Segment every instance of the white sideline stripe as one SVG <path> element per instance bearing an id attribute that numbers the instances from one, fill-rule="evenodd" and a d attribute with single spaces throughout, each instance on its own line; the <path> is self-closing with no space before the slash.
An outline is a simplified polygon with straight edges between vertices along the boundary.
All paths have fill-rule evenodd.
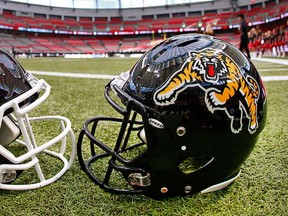
<path id="1" fill-rule="evenodd" d="M 287 81 L 288 80 L 288 76 L 263 76 L 261 77 L 263 81 Z"/>
<path id="2" fill-rule="evenodd" d="M 92 74 L 68 73 L 57 72 L 39 71 L 27 71 L 30 73 L 38 75 L 44 75 L 53 76 L 66 77 L 83 78 L 87 78 L 104 79 L 112 79 L 118 77 L 116 76 L 110 75 L 96 74 Z"/>
<path id="3" fill-rule="evenodd" d="M 277 71 L 287 71 L 288 69 L 288 68 L 282 68 L 274 69 L 276 68 L 270 69 L 259 69 L 257 68 L 260 73 L 263 72 Z"/>
<path id="4" fill-rule="evenodd" d="M 28 71 L 29 73 L 41 75 L 55 76 L 64 77 L 85 78 L 104 79 L 112 79 L 117 77 L 118 76 L 111 75 L 93 74 L 88 74 L 70 73 L 53 72 L 43 71 Z M 288 80 L 288 76 L 262 76 L 262 80 L 265 81 L 284 81 Z"/>
<path id="5" fill-rule="evenodd" d="M 252 60 L 265 62 L 274 63 L 285 65 L 288 65 L 288 60 L 283 59 L 269 58 L 252 58 Z"/>

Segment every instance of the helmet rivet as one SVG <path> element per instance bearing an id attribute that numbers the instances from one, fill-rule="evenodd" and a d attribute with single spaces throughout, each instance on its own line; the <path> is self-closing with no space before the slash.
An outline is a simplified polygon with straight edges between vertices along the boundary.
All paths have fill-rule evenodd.
<path id="1" fill-rule="evenodd" d="M 130 184 L 133 185 L 135 185 L 137 183 L 137 179 L 135 178 L 131 178 L 130 180 Z"/>
<path id="2" fill-rule="evenodd" d="M 186 187 L 185 185 L 184 192 L 186 193 L 190 193 L 192 190 L 192 186 L 188 185 Z"/>
<path id="3" fill-rule="evenodd" d="M 177 128 L 177 135 L 180 136 L 184 136 L 186 132 L 186 131 L 185 127 L 181 126 Z"/>
<path id="4" fill-rule="evenodd" d="M 182 147 L 181 145 L 181 150 L 184 151 L 185 151 L 187 147 L 184 145 Z"/>
<path id="5" fill-rule="evenodd" d="M 168 188 L 166 187 L 162 187 L 160 191 L 162 192 L 160 193 L 167 193 L 168 192 Z"/>

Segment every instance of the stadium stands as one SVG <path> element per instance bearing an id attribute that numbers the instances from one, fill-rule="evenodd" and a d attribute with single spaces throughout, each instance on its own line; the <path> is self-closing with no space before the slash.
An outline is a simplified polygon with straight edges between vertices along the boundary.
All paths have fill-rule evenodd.
<path id="1" fill-rule="evenodd" d="M 281 19 L 280 14 L 286 14 L 284 18 L 287 17 L 288 8 L 288 4 L 284 3 L 276 4 L 274 0 L 264 7 L 257 5 L 249 10 L 243 10 L 235 12 L 213 13 L 207 13 L 199 16 L 195 16 L 153 19 L 148 17 L 135 21 L 123 21 L 122 17 L 113 17 L 109 20 L 102 17 L 99 18 L 79 17 L 77 21 L 74 17 L 68 17 L 54 16 L 47 19 L 38 15 L 30 16 L 18 16 L 12 11 L 4 10 L 0 17 L 0 29 L 5 30 L 0 36 L 0 46 L 10 51 L 14 47 L 16 52 L 21 53 L 26 53 L 32 47 L 33 53 L 42 54 L 89 53 L 138 52 L 143 52 L 149 48 L 154 40 L 161 38 L 166 34 L 170 35 L 182 32 L 193 32 L 203 30 L 208 23 L 213 25 L 216 36 L 229 42 L 237 46 L 239 42 L 239 35 L 237 30 L 239 22 L 237 15 L 240 13 L 244 13 L 250 26 L 254 26 L 260 24 L 264 24 L 271 19 Z"/>

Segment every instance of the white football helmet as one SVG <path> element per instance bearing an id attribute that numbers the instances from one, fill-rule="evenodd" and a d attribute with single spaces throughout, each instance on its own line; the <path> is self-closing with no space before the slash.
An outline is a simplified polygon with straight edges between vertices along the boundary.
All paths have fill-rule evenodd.
<path id="1" fill-rule="evenodd" d="M 58 179 L 70 168 L 75 157 L 75 139 L 70 120 L 62 116 L 46 116 L 30 117 L 32 111 L 46 100 L 50 93 L 50 87 L 48 83 L 43 80 L 39 80 L 25 70 L 7 51 L 0 49 L 0 189 L 9 190 L 28 190 L 42 187 L 54 182 Z"/>

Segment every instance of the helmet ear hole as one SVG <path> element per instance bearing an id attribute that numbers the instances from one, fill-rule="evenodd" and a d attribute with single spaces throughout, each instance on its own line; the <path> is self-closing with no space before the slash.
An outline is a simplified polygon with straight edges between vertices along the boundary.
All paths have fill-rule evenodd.
<path id="1" fill-rule="evenodd" d="M 189 157 L 185 159 L 178 165 L 179 170 L 183 173 L 186 174 L 190 174 L 197 171 L 202 168 L 203 168 L 209 164 L 214 160 L 214 157 L 205 157 L 201 158 Z"/>

